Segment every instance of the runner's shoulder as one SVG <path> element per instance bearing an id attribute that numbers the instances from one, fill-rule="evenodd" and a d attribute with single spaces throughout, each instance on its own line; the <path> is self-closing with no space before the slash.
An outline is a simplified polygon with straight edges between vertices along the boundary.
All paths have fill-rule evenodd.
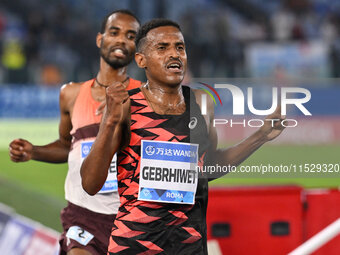
<path id="1" fill-rule="evenodd" d="M 61 108 L 66 112 L 70 112 L 72 109 L 80 90 L 81 85 L 85 82 L 70 82 L 63 85 L 60 90 L 60 97 L 59 99 Z"/>
<path id="2" fill-rule="evenodd" d="M 81 86 L 84 82 L 70 82 L 63 85 L 60 90 L 60 98 L 66 100 L 71 100 L 75 98 L 78 94 Z"/>
<path id="3" fill-rule="evenodd" d="M 84 82 L 70 82 L 68 83 L 67 83 L 63 85 L 62 84 L 61 90 L 60 88 L 61 93 L 74 93 L 74 91 L 78 92 L 81 86 Z"/>
<path id="4" fill-rule="evenodd" d="M 207 104 L 208 108 L 213 107 L 214 107 L 214 103 L 212 99 L 208 93 L 203 90 L 199 89 L 192 89 L 193 93 L 194 91 L 196 102 L 201 106 L 202 101 L 202 97 L 204 94 L 207 101 Z"/>

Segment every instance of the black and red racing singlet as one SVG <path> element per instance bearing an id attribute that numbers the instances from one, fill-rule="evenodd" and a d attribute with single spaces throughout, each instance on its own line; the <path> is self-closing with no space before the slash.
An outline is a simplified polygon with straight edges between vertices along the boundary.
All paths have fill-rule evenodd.
<path id="1" fill-rule="evenodd" d="M 147 102 L 140 88 L 129 91 L 131 102 L 131 138 L 128 148 L 118 153 L 118 188 L 121 203 L 111 235 L 108 254 L 207 254 L 206 237 L 206 213 L 208 198 L 208 181 L 198 172 L 197 184 L 189 171 L 182 171 L 181 166 L 187 164 L 192 164 L 191 159 L 197 156 L 199 166 L 203 163 L 206 150 L 209 145 L 207 141 L 208 135 L 205 121 L 196 102 L 194 93 L 189 87 L 183 86 L 182 89 L 186 105 L 186 111 L 180 115 L 160 115 L 154 112 Z M 150 198 L 151 201 L 141 200 L 139 192 L 142 174 L 150 179 L 149 184 L 156 185 L 157 189 L 146 189 L 152 191 L 157 198 Z M 186 185 L 188 191 L 173 191 L 176 193 L 168 193 L 169 187 L 176 182 L 180 183 L 179 190 Z M 163 167 L 144 167 L 141 171 L 141 166 L 155 163 L 159 162 Z M 155 150 L 155 146 L 142 147 L 142 143 L 157 144 L 161 146 Z M 195 151 L 181 150 L 184 145 L 198 150 L 196 156 Z M 153 158 L 157 153 L 164 158 L 158 161 Z M 171 203 L 163 202 L 163 199 L 173 199 Z M 145 163 L 143 163 L 142 150 L 144 151 Z M 191 192 L 193 185 L 197 185 L 194 192 Z M 160 199 L 155 202 L 151 199 Z M 195 197 L 190 197 L 193 193 Z M 170 196 L 178 196 L 174 198 Z"/>

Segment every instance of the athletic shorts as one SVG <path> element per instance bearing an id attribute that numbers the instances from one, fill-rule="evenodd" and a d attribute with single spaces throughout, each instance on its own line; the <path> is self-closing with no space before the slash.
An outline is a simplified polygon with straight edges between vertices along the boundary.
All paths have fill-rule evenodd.
<path id="1" fill-rule="evenodd" d="M 64 255 L 73 248 L 80 248 L 88 251 L 95 255 L 100 255 L 107 254 L 108 244 L 111 232 L 116 215 L 112 214 L 113 215 L 100 214 L 78 206 L 68 202 L 68 205 L 61 212 L 61 220 L 64 232 L 62 233 L 59 241 L 60 245 L 60 255 Z"/>

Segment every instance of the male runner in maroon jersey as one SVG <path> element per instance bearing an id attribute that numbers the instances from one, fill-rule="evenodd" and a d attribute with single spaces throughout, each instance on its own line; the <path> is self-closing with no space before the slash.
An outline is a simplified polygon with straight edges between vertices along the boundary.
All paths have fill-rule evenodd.
<path id="1" fill-rule="evenodd" d="M 275 138 L 282 132 L 283 128 L 278 121 L 272 128 L 271 123 L 267 123 L 252 135 L 237 145 L 223 150 L 217 150 L 217 136 L 213 123 L 214 115 L 212 102 L 208 101 L 208 114 L 203 117 L 200 110 L 201 91 L 194 91 L 181 84 L 186 70 L 187 60 L 184 39 L 178 24 L 168 20 L 158 19 L 149 22 L 142 26 L 136 38 L 137 51 L 135 59 L 138 66 L 145 69 L 148 82 L 142 87 L 128 92 L 118 83 L 107 88 L 107 105 L 100 129 L 92 150 L 81 167 L 82 185 L 89 194 L 95 194 L 103 184 L 107 174 L 103 169 L 109 166 L 112 155 L 118 151 L 118 179 L 121 204 L 116 218 L 107 254 L 207 254 L 206 235 L 206 213 L 208 194 L 208 177 L 196 168 L 208 163 L 217 163 L 221 165 L 238 165 L 266 142 Z M 281 119 L 278 110 L 268 118 Z"/>
<path id="2" fill-rule="evenodd" d="M 102 115 L 98 113 L 98 109 L 105 100 L 105 88 L 118 81 L 127 89 L 132 89 L 141 86 L 141 82 L 132 79 L 127 76 L 127 65 L 132 61 L 135 51 L 135 37 L 140 25 L 138 20 L 129 10 L 118 10 L 111 13 L 103 19 L 101 30 L 96 39 L 97 45 L 100 50 L 100 69 L 95 79 L 80 83 L 69 83 L 62 87 L 60 94 L 60 111 L 61 115 L 59 127 L 59 139 L 45 146 L 35 146 L 23 139 L 16 139 L 10 143 L 10 157 L 13 162 L 23 162 L 31 159 L 41 161 L 56 163 L 69 161 L 69 168 L 65 183 L 65 195 L 68 205 L 62 212 L 61 217 L 64 231 L 60 241 L 61 249 L 60 254 L 69 254 L 73 255 L 88 254 L 97 255 L 106 253 L 113 222 L 119 206 L 119 198 L 117 192 L 115 161 L 110 167 L 110 172 L 99 193 L 95 196 L 89 196 L 81 187 L 80 167 L 83 159 L 88 152 L 97 134 Z M 108 172 L 109 167 L 104 170 Z"/>

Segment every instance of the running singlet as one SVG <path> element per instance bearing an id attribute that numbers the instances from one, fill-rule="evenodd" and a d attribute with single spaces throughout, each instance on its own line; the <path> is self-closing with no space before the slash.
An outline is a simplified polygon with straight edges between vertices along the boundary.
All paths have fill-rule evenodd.
<path id="1" fill-rule="evenodd" d="M 154 112 L 147 102 L 140 88 L 129 91 L 131 102 L 131 137 L 129 146 L 118 154 L 118 188 L 121 204 L 115 221 L 110 240 L 108 254 L 207 254 L 206 237 L 206 214 L 208 195 L 208 182 L 200 172 L 196 173 L 192 170 L 197 164 L 202 165 L 209 144 L 206 124 L 195 99 L 195 95 L 189 87 L 183 86 L 182 88 L 187 110 L 181 115 L 160 115 Z"/>
<path id="2" fill-rule="evenodd" d="M 82 83 L 74 105 L 72 117 L 72 129 L 70 133 L 72 136 L 72 143 L 70 153 L 69 151 L 68 164 L 69 168 L 65 182 L 65 196 L 66 200 L 74 204 L 92 211 L 95 212 L 105 214 L 116 214 L 119 206 L 119 198 L 117 190 L 116 169 L 113 158 L 113 163 L 108 171 L 111 172 L 101 192 L 93 196 L 88 195 L 83 189 L 81 183 L 80 168 L 83 160 L 87 155 L 97 135 L 102 115 L 96 116 L 95 112 L 101 103 L 94 100 L 91 94 L 91 88 L 94 83 L 94 79 Z M 128 89 L 133 89 L 141 86 L 141 82 L 130 78 Z"/>

